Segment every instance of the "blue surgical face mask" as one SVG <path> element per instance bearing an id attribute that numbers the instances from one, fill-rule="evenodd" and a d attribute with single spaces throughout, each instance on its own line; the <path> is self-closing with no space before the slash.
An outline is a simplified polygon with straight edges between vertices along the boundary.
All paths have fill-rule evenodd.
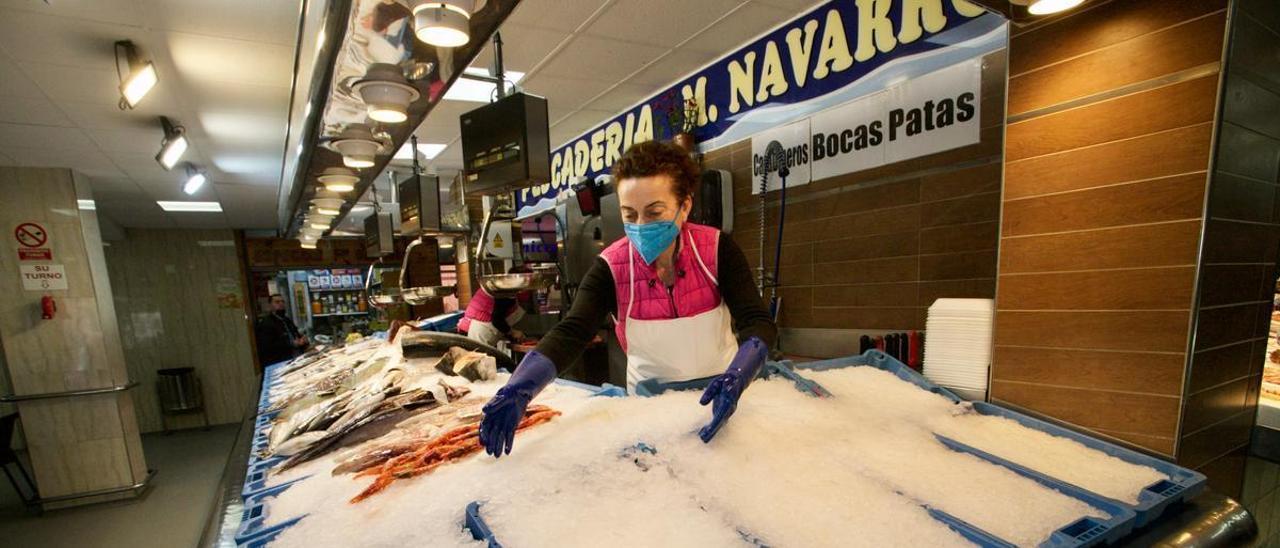
<path id="1" fill-rule="evenodd" d="M 673 220 L 665 220 L 663 221 L 655 221 L 643 224 L 629 223 L 624 223 L 624 230 L 632 245 L 639 253 L 646 264 L 653 264 L 660 254 L 668 248 L 675 240 L 680 230 Z M 679 208 L 675 215 L 679 216 Z"/>

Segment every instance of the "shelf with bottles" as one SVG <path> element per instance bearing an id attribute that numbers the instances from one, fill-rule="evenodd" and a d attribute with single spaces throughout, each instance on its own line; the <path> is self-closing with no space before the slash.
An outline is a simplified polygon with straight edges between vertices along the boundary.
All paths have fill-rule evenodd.
<path id="1" fill-rule="evenodd" d="M 312 317 L 318 317 L 348 315 L 362 315 L 368 313 L 368 305 L 361 291 L 349 291 L 345 292 L 330 291 L 326 292 L 312 292 L 310 304 Z"/>

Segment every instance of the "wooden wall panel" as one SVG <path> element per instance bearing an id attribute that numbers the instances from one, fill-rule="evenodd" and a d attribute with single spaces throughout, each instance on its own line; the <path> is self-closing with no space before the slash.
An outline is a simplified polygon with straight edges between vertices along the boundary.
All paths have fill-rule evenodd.
<path id="1" fill-rule="evenodd" d="M 1002 166 L 1001 162 L 1006 55 L 1002 52 L 987 56 L 983 71 L 982 127 L 980 143 L 907 161 L 817 181 L 788 190 L 779 295 L 784 299 L 779 324 L 791 334 L 797 329 L 846 329 L 855 340 L 862 331 L 923 329 L 928 304 L 941 297 L 994 297 Z M 703 168 L 728 170 L 734 175 L 735 239 L 753 267 L 760 261 L 758 235 L 759 197 L 751 195 L 749 139 L 704 153 Z M 766 210 L 766 264 L 771 266 L 779 217 L 776 195 L 772 195 Z"/>
<path id="2" fill-rule="evenodd" d="M 1226 0 L 1194 1 L 1131 0 L 1106 2 L 1019 30 L 1012 40 L 1001 233 L 991 397 L 1170 456 L 1175 455 L 1204 210 L 1227 4 Z M 1221 400 L 1204 399 L 1206 409 Z"/>
<path id="3" fill-rule="evenodd" d="M 1004 194 L 1006 199 L 1017 199 L 1046 194 L 1104 186 L 1200 171 L 1208 165 L 1210 149 L 1203 145 L 1211 139 L 1213 124 L 1203 123 L 1128 139 L 1010 162 L 1006 166 Z"/>

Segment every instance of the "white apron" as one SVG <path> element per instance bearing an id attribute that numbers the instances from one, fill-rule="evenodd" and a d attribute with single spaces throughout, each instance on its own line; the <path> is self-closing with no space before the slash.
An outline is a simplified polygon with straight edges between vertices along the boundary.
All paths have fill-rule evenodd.
<path id="1" fill-rule="evenodd" d="M 504 339 L 502 333 L 490 322 L 483 321 L 472 319 L 468 328 L 467 337 L 496 348 L 499 341 Z"/>
<path id="2" fill-rule="evenodd" d="M 668 382 L 688 380 L 718 375 L 724 372 L 738 351 L 738 344 L 732 331 L 731 314 L 722 300 L 719 306 L 697 315 L 670 319 L 640 320 L 631 318 L 631 310 L 634 304 L 634 259 L 630 256 L 632 249 L 628 242 L 630 297 L 626 314 L 625 334 L 627 343 L 627 392 L 633 392 L 637 383 L 652 378 Z M 695 245 L 690 240 L 687 247 L 693 250 L 696 261 L 713 283 L 718 286 L 718 282 L 705 266 Z"/>

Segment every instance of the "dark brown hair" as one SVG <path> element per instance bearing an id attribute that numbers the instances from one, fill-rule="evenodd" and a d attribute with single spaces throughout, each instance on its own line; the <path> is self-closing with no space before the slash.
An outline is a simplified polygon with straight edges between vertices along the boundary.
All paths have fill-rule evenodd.
<path id="1" fill-rule="evenodd" d="M 672 189 L 680 203 L 693 195 L 700 179 L 700 168 L 685 150 L 673 144 L 653 140 L 633 144 L 613 166 L 611 172 L 616 181 L 628 178 L 646 177 L 660 175 L 667 175 L 673 180 Z"/>

